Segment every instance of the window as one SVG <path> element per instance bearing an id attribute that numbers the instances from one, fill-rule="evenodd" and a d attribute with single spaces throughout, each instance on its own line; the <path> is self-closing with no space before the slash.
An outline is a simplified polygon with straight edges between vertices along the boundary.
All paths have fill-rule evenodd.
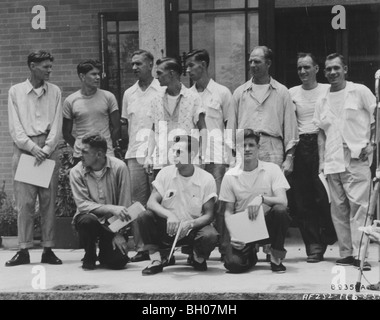
<path id="1" fill-rule="evenodd" d="M 209 69 L 211 77 L 220 83 L 226 86 L 233 91 L 237 87 L 246 81 L 249 76 L 247 63 L 250 50 L 253 46 L 258 45 L 259 31 L 258 0 L 178 0 L 177 6 L 178 22 L 178 54 L 183 57 L 184 54 L 193 49 L 206 49 L 209 53 L 211 59 Z M 192 85 L 188 77 L 183 77 L 182 80 L 186 86 Z M 168 39 L 170 42 L 174 39 Z"/>
<path id="2" fill-rule="evenodd" d="M 133 52 L 139 48 L 138 15 L 137 13 L 99 13 L 101 41 L 100 44 L 101 58 L 103 66 L 102 84 L 102 88 L 111 91 L 116 97 L 121 108 L 122 97 L 125 90 L 132 85 L 136 80 L 133 73 L 131 65 L 131 56 Z"/>

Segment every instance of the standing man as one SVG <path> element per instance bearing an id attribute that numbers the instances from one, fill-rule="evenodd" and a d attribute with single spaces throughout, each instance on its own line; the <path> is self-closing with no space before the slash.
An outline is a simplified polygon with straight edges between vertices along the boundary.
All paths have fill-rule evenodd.
<path id="1" fill-rule="evenodd" d="M 325 75 L 331 86 L 326 95 L 317 103 L 314 118 L 315 123 L 320 129 L 318 139 L 320 164 L 318 168 L 326 174 L 331 194 L 331 209 L 332 219 L 337 234 L 341 258 L 335 262 L 339 265 L 349 265 L 360 266 L 360 254 L 364 251 L 365 238 L 361 241 L 362 232 L 357 229 L 365 224 L 371 187 L 371 179 L 370 164 L 371 166 L 374 140 L 374 120 L 373 113 L 376 106 L 376 98 L 368 88 L 363 85 L 351 82 L 346 80 L 348 69 L 343 56 L 336 53 L 327 56 L 325 63 Z M 363 270 L 370 270 L 371 266 L 365 260 Z"/>
<path id="2" fill-rule="evenodd" d="M 286 87 L 275 80 L 269 74 L 269 70 L 273 60 L 273 54 L 272 50 L 265 46 L 258 46 L 253 49 L 250 55 L 249 62 L 252 75 L 252 79 L 236 89 L 233 94 L 233 97 L 227 124 L 227 128 L 232 130 L 233 139 L 232 146 L 236 143 L 235 138 L 237 129 L 243 129 L 250 128 L 261 134 L 259 159 L 277 164 L 281 167 L 286 175 L 292 172 L 295 148 L 298 141 L 298 137 L 297 122 L 292 101 L 289 93 Z"/>
<path id="3" fill-rule="evenodd" d="M 114 216 L 122 220 L 131 220 L 127 209 L 131 204 L 131 192 L 128 168 L 123 161 L 106 155 L 108 147 L 106 139 L 98 133 L 88 133 L 82 139 L 82 156 L 83 160 L 70 170 L 70 183 L 74 199 L 79 212 L 72 218 L 85 251 L 82 268 L 86 270 L 95 270 L 97 259 L 104 266 L 111 269 L 122 269 L 128 261 L 127 249 L 127 241 L 120 232 L 113 233 L 107 226 L 107 220 Z M 99 239 L 99 259 L 96 253 L 96 244 Z"/>
<path id="4" fill-rule="evenodd" d="M 210 174 L 192 163 L 198 153 L 198 140 L 193 137 L 186 135 L 176 137 L 172 150 L 174 158 L 174 165 L 167 166 L 159 172 L 156 179 L 153 183 L 153 190 L 148 202 L 148 211 L 141 214 L 137 219 L 143 241 L 150 254 L 151 264 L 141 271 L 143 275 L 152 275 L 163 271 L 163 267 L 166 263 L 162 261 L 160 250 L 170 250 L 180 225 L 181 229 L 178 238 L 177 246 L 186 245 L 191 247 L 190 264 L 198 271 L 207 271 L 207 258 L 215 248 L 217 241 L 217 232 L 211 224 L 214 218 L 214 204 L 217 198 L 215 181 Z M 174 259 L 169 259 L 168 265 L 174 264 Z"/>
<path id="5" fill-rule="evenodd" d="M 56 149 L 61 135 L 62 119 L 61 90 L 56 86 L 48 82 L 52 69 L 54 58 L 48 51 L 40 51 L 29 54 L 27 61 L 31 76 L 24 82 L 12 86 L 9 91 L 8 108 L 10 134 L 14 142 L 14 152 L 12 165 L 13 175 L 15 174 L 21 154 L 33 155 L 38 166 L 47 159 L 58 161 L 58 155 Z M 58 164 L 56 164 L 48 189 L 20 182 L 14 180 L 14 192 L 18 217 L 18 236 L 20 249 L 10 261 L 6 262 L 6 266 L 13 266 L 30 263 L 28 248 L 33 247 L 33 232 L 34 228 L 33 217 L 37 196 L 39 200 L 39 205 L 41 217 L 42 241 L 43 250 L 41 263 L 62 264 L 61 260 L 57 258 L 51 249 L 54 245 L 55 229 L 55 204 L 58 182 Z"/>
<path id="6" fill-rule="evenodd" d="M 287 212 L 287 199 L 286 192 L 289 188 L 289 184 L 281 170 L 277 165 L 259 160 L 260 136 L 250 129 L 245 129 L 243 132 L 244 136 L 243 145 L 237 145 L 237 151 L 241 153 L 243 160 L 242 164 L 231 169 L 225 174 L 221 187 L 220 200 L 225 201 L 225 217 L 247 210 L 249 219 L 254 221 L 257 217 L 260 206 L 263 206 L 264 214 L 269 236 L 268 240 L 260 243 L 270 243 L 270 263 L 272 272 L 283 273 L 287 270 L 281 261 L 285 258 L 286 252 L 284 245 L 286 233 L 290 223 L 290 218 Z M 256 248 L 255 243 L 246 243 L 232 238 L 228 247 L 224 265 L 230 272 L 237 273 L 245 272 L 255 265 L 257 261 Z"/>
<path id="7" fill-rule="evenodd" d="M 128 148 L 125 156 L 125 160 L 130 172 L 132 195 L 132 201 L 138 201 L 145 207 L 150 195 L 150 181 L 149 176 L 144 168 L 144 161 L 148 151 L 148 141 L 144 139 L 144 132 L 151 130 L 152 126 L 152 121 L 147 115 L 150 109 L 150 105 L 154 97 L 163 93 L 164 89 L 157 80 L 153 78 L 152 73 L 154 58 L 150 52 L 143 50 L 137 50 L 132 55 L 132 68 L 138 80 L 134 85 L 126 90 L 123 97 L 122 120 L 127 123 L 129 140 Z M 131 258 L 131 262 L 137 262 L 145 260 L 149 260 L 149 253 L 143 251 L 143 245 L 137 225 L 134 221 L 132 225 L 133 236 L 137 253 L 134 257 Z"/>
<path id="8" fill-rule="evenodd" d="M 75 165 L 80 161 L 82 145 L 81 147 L 81 139 L 87 133 L 96 129 L 106 138 L 108 147 L 107 154 L 110 156 L 114 156 L 113 148 L 120 136 L 120 118 L 118 106 L 116 98 L 111 92 L 99 89 L 101 66 L 100 62 L 95 60 L 86 60 L 78 64 L 77 68 L 77 72 L 82 85 L 81 89 L 70 95 L 65 100 L 63 106 L 63 136 L 65 140 L 74 150 L 73 156 Z M 72 130 L 74 123 L 76 128 L 76 139 L 72 134 Z"/>
<path id="9" fill-rule="evenodd" d="M 153 151 L 156 146 L 155 176 L 162 167 L 167 166 L 171 162 L 168 158 L 168 151 L 172 144 L 173 138 L 178 135 L 190 135 L 194 134 L 195 139 L 200 135 L 195 131 L 200 131 L 201 146 L 200 155 L 203 158 L 206 153 L 206 148 L 207 134 L 205 118 L 205 113 L 200 97 L 182 84 L 180 80 L 182 69 L 180 62 L 174 58 L 167 57 L 157 60 L 157 78 L 161 86 L 166 86 L 166 90 L 164 94 L 154 98 L 151 105 L 151 109 L 148 115 L 153 122 L 151 134 L 149 138 L 148 154 L 145 160 L 145 167 L 148 173 L 152 173 L 153 163 Z"/>
<path id="10" fill-rule="evenodd" d="M 298 53 L 297 69 L 298 75 L 302 83 L 301 85 L 293 87 L 289 91 L 296 109 L 299 137 L 300 139 L 295 152 L 293 178 L 293 185 L 295 212 L 298 221 L 298 225 L 305 245 L 307 257 L 307 262 L 313 263 L 322 261 L 328 244 L 333 244 L 336 240 L 336 234 L 331 220 L 330 207 L 326 191 L 319 177 L 318 134 L 319 128 L 313 124 L 313 117 L 317 100 L 325 95 L 330 86 L 327 84 L 322 84 L 317 82 L 316 78 L 319 68 L 317 61 L 313 54 L 309 53 Z"/>
<path id="11" fill-rule="evenodd" d="M 224 137 L 228 114 L 228 110 L 232 97 L 230 90 L 228 88 L 217 83 L 209 76 L 208 69 L 210 61 L 209 53 L 203 49 L 201 50 L 194 50 L 189 52 L 186 57 L 186 64 L 189 75 L 194 84 L 191 89 L 195 93 L 201 97 L 203 105 L 206 111 L 205 119 L 208 132 L 207 148 L 204 162 L 206 171 L 212 174 L 216 183 L 218 196 L 219 195 L 221 183 L 226 169 L 226 156 L 224 152 Z M 224 220 L 224 211 L 221 206 L 223 203 L 218 201 L 215 207 L 216 228 L 220 235 L 219 246 L 219 250 L 223 259 L 228 240 L 228 236 Z"/>

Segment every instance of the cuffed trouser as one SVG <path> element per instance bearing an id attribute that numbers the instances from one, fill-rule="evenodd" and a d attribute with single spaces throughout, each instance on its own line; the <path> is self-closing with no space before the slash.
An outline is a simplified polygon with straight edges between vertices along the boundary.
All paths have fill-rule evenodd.
<path id="1" fill-rule="evenodd" d="M 144 162 L 144 159 L 132 158 L 130 159 L 126 159 L 126 163 L 128 167 L 130 174 L 130 178 L 132 194 L 132 201 L 136 201 L 140 202 L 145 207 L 150 196 L 151 190 L 149 176 L 146 172 L 143 166 Z M 136 220 L 132 224 L 132 229 L 133 237 L 135 245 L 135 249 L 138 253 L 144 250 L 144 246 Z"/>
<path id="2" fill-rule="evenodd" d="M 360 256 L 363 252 L 366 241 L 366 236 L 364 236 L 361 245 L 360 244 L 362 233 L 358 228 L 365 225 L 366 216 L 368 208 L 371 185 L 371 174 L 369 161 L 363 161 L 351 158 L 349 149 L 345 148 L 345 158 L 348 165 L 343 173 L 329 174 L 327 178 L 331 195 L 331 206 L 332 220 L 337 234 L 339 246 L 340 256 L 343 257 L 353 256 L 358 259 L 359 250 L 360 249 Z M 367 225 L 371 222 L 367 220 Z"/>
<path id="3" fill-rule="evenodd" d="M 112 240 L 114 238 L 114 234 L 101 224 L 95 216 L 91 214 L 81 214 L 76 216 L 74 221 L 77 232 L 78 231 L 80 242 L 85 251 L 85 254 L 83 262 L 95 263 L 97 259 L 96 248 L 96 243 L 99 238 L 99 262 L 107 268 L 116 270 L 124 268 L 128 261 L 128 256 L 122 254 L 119 248 L 113 249 Z"/>
<path id="4" fill-rule="evenodd" d="M 294 163 L 293 178 L 293 185 L 295 212 L 298 224 L 305 246 L 307 256 L 318 254 L 324 254 L 327 246 L 336 242 L 336 233 L 331 218 L 330 205 L 328 201 L 328 197 L 324 187 L 318 176 L 319 168 L 319 160 L 318 151 L 317 134 L 302 134 L 296 149 Z"/>
<path id="5" fill-rule="evenodd" d="M 48 188 L 44 188 L 14 180 L 14 188 L 15 204 L 18 211 L 18 238 L 20 249 L 27 249 L 33 247 L 34 227 L 34 216 L 37 197 L 39 201 L 39 210 L 41 217 L 41 223 L 42 247 L 54 247 L 55 242 L 55 224 L 56 218 L 55 214 L 59 164 L 58 161 L 58 151 L 54 150 L 48 159 L 56 161 L 56 163 L 50 183 Z M 20 158 L 23 153 L 30 155 L 30 153 L 20 149 L 14 143 L 14 150 L 12 162 L 12 168 L 14 178 Z M 40 135 L 35 137 L 29 137 L 40 147 L 44 146 L 47 135 Z"/>
<path id="6" fill-rule="evenodd" d="M 229 239 L 228 231 L 225 224 L 224 213 L 224 202 L 218 200 L 214 207 L 215 227 L 219 234 L 219 251 L 222 255 L 226 253 L 226 249 L 228 245 Z M 212 174 L 215 180 L 217 188 L 217 193 L 219 196 L 221 184 L 226 170 L 226 165 L 222 164 L 209 163 L 205 165 L 205 170 L 211 174 Z"/>
<path id="7" fill-rule="evenodd" d="M 140 233 L 145 246 L 144 245 L 145 250 L 149 250 L 150 252 L 165 251 L 171 248 L 175 237 L 170 237 L 167 233 L 166 219 L 160 217 L 148 209 L 137 218 L 138 225 L 140 229 Z M 218 234 L 214 227 L 210 225 L 208 225 L 200 229 L 193 229 L 189 234 L 189 235 L 181 239 L 177 242 L 177 246 L 190 246 L 198 257 L 201 258 L 208 259 L 211 252 L 215 249 L 217 242 Z"/>
<path id="8" fill-rule="evenodd" d="M 290 218 L 287 211 L 287 208 L 281 205 L 276 205 L 264 215 L 269 235 L 269 239 L 265 239 L 257 242 L 257 243 L 264 244 L 270 243 L 271 247 L 271 255 L 275 258 L 284 259 L 287 251 L 285 250 L 284 245 L 286 234 L 290 224 Z M 224 266 L 228 271 L 235 273 L 239 273 L 247 271 L 255 265 L 257 261 L 255 245 L 255 242 L 246 245 L 243 250 L 236 250 L 230 243 L 227 248 Z"/>

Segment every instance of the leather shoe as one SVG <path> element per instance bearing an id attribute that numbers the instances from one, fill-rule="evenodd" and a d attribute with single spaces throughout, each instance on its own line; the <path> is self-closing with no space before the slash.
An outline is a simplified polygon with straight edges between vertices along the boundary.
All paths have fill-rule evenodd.
<path id="1" fill-rule="evenodd" d="M 168 258 L 169 257 L 165 257 L 162 259 L 162 263 L 163 267 L 165 267 L 175 265 L 175 257 L 173 254 L 172 257 L 171 257 L 169 261 Z"/>
<path id="2" fill-rule="evenodd" d="M 96 266 L 95 262 L 87 261 L 83 261 L 82 268 L 85 270 L 93 270 L 97 267 Z"/>
<path id="3" fill-rule="evenodd" d="M 151 262 L 151 264 L 141 271 L 143 276 L 148 275 L 153 275 L 159 273 L 163 271 L 163 266 L 162 262 L 155 260 Z M 161 263 L 153 265 L 155 261 L 159 262 Z"/>
<path id="4" fill-rule="evenodd" d="M 202 263 L 200 263 L 196 261 L 195 260 L 193 255 L 190 257 L 192 257 L 191 264 L 196 271 L 207 271 L 208 267 L 207 266 L 206 259 L 204 259 Z"/>
<path id="5" fill-rule="evenodd" d="M 322 259 L 324 259 L 322 254 L 311 254 L 313 255 L 309 255 L 306 260 L 307 263 L 317 263 L 319 262 L 324 260 Z"/>
<path id="6" fill-rule="evenodd" d="M 42 254 L 41 263 L 46 263 L 54 265 L 58 265 L 62 264 L 62 261 L 55 255 L 53 251 L 49 250 L 51 251 L 43 252 Z"/>
<path id="7" fill-rule="evenodd" d="M 130 259 L 130 262 L 138 262 L 150 260 L 149 254 L 145 251 L 141 251 L 143 252 L 138 252 L 135 256 Z"/>
<path id="8" fill-rule="evenodd" d="M 7 261 L 5 264 L 6 267 L 15 266 L 25 264 L 29 264 L 30 262 L 30 258 L 29 253 L 26 253 L 22 251 L 18 251 L 15 256 L 13 256 L 11 260 Z"/>

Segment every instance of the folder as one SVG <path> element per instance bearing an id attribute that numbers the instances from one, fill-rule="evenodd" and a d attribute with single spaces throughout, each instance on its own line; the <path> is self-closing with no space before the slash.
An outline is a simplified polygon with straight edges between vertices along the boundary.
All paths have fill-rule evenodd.
<path id="1" fill-rule="evenodd" d="M 131 205 L 131 206 L 127 208 L 129 214 L 131 218 L 131 220 L 127 221 L 123 221 L 115 216 L 112 217 L 108 219 L 109 226 L 108 226 L 113 232 L 117 232 L 121 229 L 126 226 L 133 221 L 139 216 L 139 214 L 145 211 L 145 209 L 140 202 L 136 202 Z"/>
<path id="2" fill-rule="evenodd" d="M 56 164 L 54 160 L 47 159 L 42 162 L 39 166 L 35 166 L 36 158 L 32 156 L 26 154 L 22 154 L 19 160 L 18 166 L 16 171 L 14 180 L 21 182 L 26 183 L 45 188 L 48 188 L 53 174 L 54 168 Z"/>
<path id="3" fill-rule="evenodd" d="M 320 179 L 325 189 L 328 196 L 328 200 L 330 204 L 331 202 L 331 197 L 329 188 L 328 183 L 325 176 L 323 172 L 322 171 L 319 175 L 319 179 Z"/>
<path id="4" fill-rule="evenodd" d="M 258 215 L 254 221 L 250 220 L 248 214 L 248 210 L 236 213 L 226 218 L 226 223 L 231 236 L 231 238 L 247 243 L 255 242 L 261 240 L 269 238 L 269 236 L 266 224 L 264 215 L 263 206 L 260 206 Z"/>

